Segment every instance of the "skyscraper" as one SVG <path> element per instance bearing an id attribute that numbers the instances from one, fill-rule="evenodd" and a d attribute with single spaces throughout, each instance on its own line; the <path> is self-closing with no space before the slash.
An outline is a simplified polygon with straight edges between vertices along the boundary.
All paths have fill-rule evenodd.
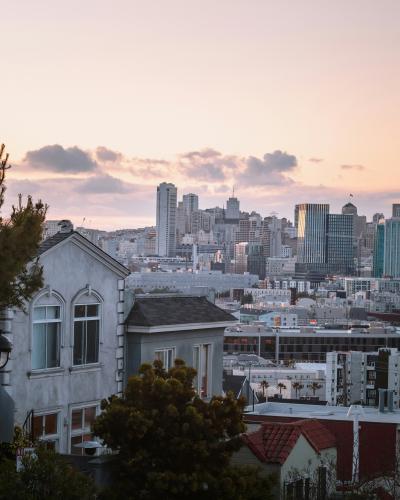
<path id="1" fill-rule="evenodd" d="M 321 264 L 326 263 L 326 243 L 327 221 L 327 216 L 329 212 L 329 204 L 306 204 L 296 205 L 295 212 L 297 216 L 297 228 L 298 262 L 308 264 Z"/>
<path id="2" fill-rule="evenodd" d="M 327 258 L 328 272 L 336 274 L 343 274 L 350 275 L 354 273 L 354 250 L 353 239 L 354 223 L 353 214 L 329 214 L 327 217 Z"/>
<path id="3" fill-rule="evenodd" d="M 226 219 L 234 220 L 238 220 L 240 216 L 240 204 L 239 200 L 235 197 L 231 197 L 227 200 L 226 211 Z"/>
<path id="4" fill-rule="evenodd" d="M 384 268 L 384 246 L 385 238 L 384 240 L 385 232 L 385 225 L 383 221 L 377 224 L 376 227 L 373 256 L 373 276 L 379 278 L 383 276 Z"/>
<path id="5" fill-rule="evenodd" d="M 400 217 L 400 203 L 394 203 L 392 206 L 392 217 Z"/>
<path id="6" fill-rule="evenodd" d="M 190 194 L 183 195 L 183 206 L 185 213 L 185 215 L 189 216 L 193 211 L 198 210 L 199 204 L 199 200 L 198 195 L 192 193 L 188 193 Z"/>
<path id="7" fill-rule="evenodd" d="M 156 226 L 157 230 L 156 249 L 157 255 L 162 256 L 174 257 L 176 253 L 176 220 L 177 198 L 177 189 L 174 184 L 162 182 L 157 188 Z"/>
<path id="8" fill-rule="evenodd" d="M 385 220 L 384 243 L 384 256 L 383 275 L 395 278 L 400 278 L 400 217 Z"/>

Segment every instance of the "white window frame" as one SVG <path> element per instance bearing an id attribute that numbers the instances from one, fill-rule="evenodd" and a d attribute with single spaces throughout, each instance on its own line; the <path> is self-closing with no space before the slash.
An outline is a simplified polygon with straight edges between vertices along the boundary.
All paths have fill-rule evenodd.
<path id="1" fill-rule="evenodd" d="M 58 452 L 60 448 L 60 410 L 43 410 L 41 411 L 33 412 L 33 419 L 38 417 L 45 418 L 50 415 L 56 415 L 56 434 L 44 434 L 45 426 L 45 420 L 42 421 L 42 435 L 40 436 L 34 435 L 34 439 L 37 439 L 42 442 L 55 442 L 55 451 Z M 32 421 L 32 427 L 34 424 Z"/>
<path id="2" fill-rule="evenodd" d="M 92 366 L 98 364 L 100 361 L 100 351 L 102 328 L 102 304 L 99 300 L 98 302 L 74 303 L 72 306 L 72 321 L 73 325 L 72 330 L 72 367 L 79 367 Z M 74 359 L 75 343 L 75 322 L 83 322 L 87 324 L 88 321 L 98 321 L 98 352 L 97 361 L 88 363 L 85 359 L 85 363 L 76 364 Z M 75 308 L 80 306 L 86 307 L 89 306 L 98 306 L 98 311 L 97 316 L 89 316 L 75 317 Z M 87 357 L 87 328 L 86 330 L 86 359 Z"/>
<path id="3" fill-rule="evenodd" d="M 174 366 L 174 362 L 176 357 L 176 348 L 175 346 L 173 347 L 157 348 L 154 353 L 155 359 L 159 359 L 161 360 L 163 364 L 163 368 L 167 371 Z M 169 367 L 168 359 L 168 352 L 172 352 L 171 359 L 171 364 Z M 157 354 L 161 354 L 161 358 L 157 358 Z"/>
<path id="4" fill-rule="evenodd" d="M 193 367 L 197 370 L 197 374 L 194 381 L 194 387 L 198 395 L 203 399 L 207 399 L 211 398 L 212 388 L 212 371 L 213 349 L 213 343 L 209 343 L 193 344 Z M 205 346 L 208 346 L 209 350 L 208 360 L 207 387 L 207 394 L 201 394 L 202 380 L 204 375 L 202 371 L 203 359 L 203 351 Z M 199 353 L 198 360 L 198 367 L 196 367 L 196 352 L 195 354 L 197 348 Z"/>
<path id="5" fill-rule="evenodd" d="M 62 336 L 63 314 L 63 309 L 61 304 L 42 304 L 38 303 L 33 305 L 32 310 L 32 323 L 31 366 L 32 372 L 55 369 L 60 368 L 61 364 L 61 352 Z M 34 339 L 35 332 L 34 331 L 34 325 L 43 324 L 54 324 L 58 324 L 57 341 L 57 347 L 58 361 L 56 366 L 52 367 L 47 366 L 38 368 L 33 368 Z M 47 308 L 56 306 L 59 310 L 59 317 L 47 319 Z M 46 317 L 41 319 L 34 319 L 35 313 L 35 309 L 40 308 L 46 308 Z M 48 364 L 47 355 L 47 341 L 46 343 L 46 351 L 45 355 L 46 361 L 46 365 Z"/>
<path id="6" fill-rule="evenodd" d="M 74 450 L 72 444 L 72 438 L 82 436 L 88 434 L 93 434 L 93 440 L 97 440 L 94 435 L 90 428 L 86 428 L 82 426 L 80 429 L 72 429 L 72 414 L 74 411 L 83 410 L 91 408 L 95 408 L 95 418 L 101 413 L 100 407 L 100 403 L 96 400 L 95 402 L 87 403 L 81 405 L 71 406 L 69 413 L 69 423 L 68 449 L 70 454 L 72 454 Z M 84 415 L 82 415 L 83 420 L 82 425 L 84 422 Z"/>

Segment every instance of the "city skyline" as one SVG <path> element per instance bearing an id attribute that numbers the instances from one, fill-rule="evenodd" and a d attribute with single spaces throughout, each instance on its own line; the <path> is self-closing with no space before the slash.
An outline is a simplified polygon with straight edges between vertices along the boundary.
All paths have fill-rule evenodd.
<path id="1" fill-rule="evenodd" d="M 292 217 L 294 203 L 329 202 L 337 211 L 351 192 L 360 212 L 370 217 L 379 210 L 389 217 L 391 204 L 400 198 L 398 160 L 400 153 L 395 131 L 399 130 L 400 38 L 398 27 L 400 4 L 394 0 L 339 2 L 323 5 L 316 0 L 305 0 L 295 5 L 290 2 L 210 2 L 194 3 L 177 1 L 151 3 L 119 1 L 115 6 L 103 1 L 55 3 L 43 0 L 36 4 L 24 1 L 2 11 L 3 89 L 1 142 L 5 142 L 15 168 L 9 174 L 8 208 L 20 192 L 40 197 L 50 205 L 49 218 L 69 218 L 79 225 L 84 217 L 95 227 L 106 229 L 147 225 L 154 221 L 155 199 L 149 195 L 160 182 L 174 182 L 180 194 L 192 192 L 199 194 L 202 208 L 223 203 L 234 186 L 243 209 Z"/>

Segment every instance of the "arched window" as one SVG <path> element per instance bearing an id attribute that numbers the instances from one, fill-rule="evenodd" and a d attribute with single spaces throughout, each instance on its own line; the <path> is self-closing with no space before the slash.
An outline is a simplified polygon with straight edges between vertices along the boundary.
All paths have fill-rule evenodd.
<path id="1" fill-rule="evenodd" d="M 41 370 L 45 369 L 56 368 L 60 366 L 60 352 L 61 340 L 62 320 L 64 313 L 64 302 L 61 296 L 56 292 L 50 290 L 46 290 L 39 293 L 33 303 L 31 312 L 32 318 L 32 354 L 31 358 L 32 370 Z"/>
<path id="2" fill-rule="evenodd" d="M 95 292 L 86 290 L 85 293 L 80 294 L 73 303 L 73 365 L 75 366 L 91 364 L 99 362 L 99 351 L 101 320 L 101 308 L 102 300 L 99 294 Z"/>

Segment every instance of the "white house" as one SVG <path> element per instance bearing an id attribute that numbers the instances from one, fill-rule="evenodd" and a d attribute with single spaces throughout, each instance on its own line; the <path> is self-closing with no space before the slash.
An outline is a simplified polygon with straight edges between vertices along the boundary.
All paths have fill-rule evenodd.
<path id="1" fill-rule="evenodd" d="M 44 285 L 26 305 L 26 311 L 16 310 L 3 321 L 3 327 L 13 345 L 10 359 L 0 376 L 0 400 L 1 406 L 0 439 L 10 438 L 10 424 L 18 424 L 37 438 L 47 441 L 50 446 L 63 453 L 82 453 L 82 448 L 74 446 L 92 438 L 91 424 L 100 410 L 100 403 L 102 399 L 122 392 L 124 367 L 124 279 L 128 274 L 128 270 L 88 240 L 67 225 L 58 233 L 44 241 L 39 250 L 39 261 L 43 267 Z"/>

